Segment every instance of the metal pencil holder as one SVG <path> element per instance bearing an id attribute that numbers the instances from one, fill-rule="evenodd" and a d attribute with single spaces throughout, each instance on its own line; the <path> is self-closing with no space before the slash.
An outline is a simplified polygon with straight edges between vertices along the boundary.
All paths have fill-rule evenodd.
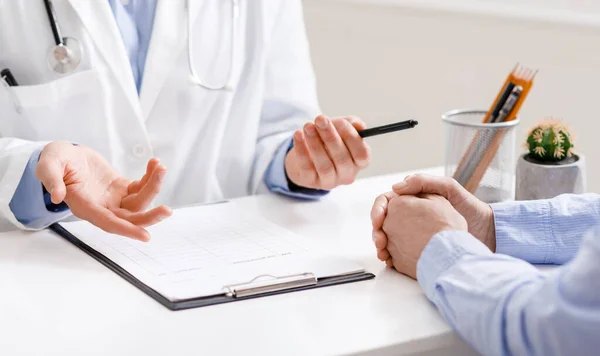
<path id="1" fill-rule="evenodd" d="M 491 203 L 514 199 L 515 174 L 517 154 L 516 149 L 516 127 L 519 122 L 518 118 L 512 121 L 496 123 L 482 123 L 487 111 L 469 110 L 456 110 L 445 113 L 442 117 L 446 129 L 445 160 L 445 174 L 456 179 L 460 184 L 484 202 Z"/>

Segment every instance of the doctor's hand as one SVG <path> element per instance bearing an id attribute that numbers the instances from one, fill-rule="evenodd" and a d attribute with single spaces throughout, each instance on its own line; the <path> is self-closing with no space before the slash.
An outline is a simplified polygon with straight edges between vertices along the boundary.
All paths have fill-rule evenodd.
<path id="1" fill-rule="evenodd" d="M 299 187 L 323 190 L 330 190 L 340 185 L 351 184 L 355 179 L 360 170 L 368 166 L 370 159 L 370 147 L 359 135 L 357 131 L 366 128 L 365 122 L 355 117 L 331 118 L 321 115 L 316 118 L 314 123 L 310 122 L 304 125 L 303 130 L 296 131 L 293 137 L 293 147 L 288 153 L 285 160 L 285 168 L 289 179 Z"/>
<path id="2" fill-rule="evenodd" d="M 146 211 L 159 192 L 167 169 L 159 163 L 158 159 L 153 159 L 148 162 L 146 174 L 139 180 L 133 182 L 119 175 L 100 154 L 89 148 L 61 142 L 54 142 L 44 146 L 37 165 L 36 175 L 50 194 L 53 203 L 58 204 L 64 201 L 76 217 L 87 221 L 108 232 L 147 242 L 151 235 L 143 228 L 157 223 L 171 215 L 171 209 L 165 206 L 160 206 Z"/>

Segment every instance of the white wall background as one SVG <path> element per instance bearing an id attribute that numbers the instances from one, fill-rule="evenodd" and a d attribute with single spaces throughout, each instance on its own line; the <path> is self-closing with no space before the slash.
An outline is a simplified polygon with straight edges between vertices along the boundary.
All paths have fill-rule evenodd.
<path id="1" fill-rule="evenodd" d="M 508 73 L 517 61 L 540 70 L 537 79 L 520 115 L 519 141 L 525 141 L 525 132 L 537 121 L 547 116 L 559 117 L 571 125 L 577 137 L 576 146 L 588 159 L 589 190 L 600 192 L 600 126 L 600 2 L 593 0 L 505 0 L 304 0 L 306 18 L 323 111 L 330 115 L 357 114 L 371 126 L 412 118 L 420 121 L 418 129 L 369 139 L 373 149 L 373 163 L 363 176 L 443 165 L 444 150 L 444 129 L 439 116 L 445 111 L 460 108 L 478 108 L 487 110 Z"/>

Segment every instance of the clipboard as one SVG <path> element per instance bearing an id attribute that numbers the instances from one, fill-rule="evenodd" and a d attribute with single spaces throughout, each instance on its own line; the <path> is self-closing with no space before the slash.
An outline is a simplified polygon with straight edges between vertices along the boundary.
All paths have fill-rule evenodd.
<path id="1" fill-rule="evenodd" d="M 323 278 L 317 278 L 311 271 L 302 274 L 282 276 L 260 275 L 246 283 L 224 286 L 225 292 L 221 295 L 194 298 L 172 301 L 141 281 L 119 265 L 72 234 L 60 224 L 56 223 L 48 227 L 52 231 L 74 245 L 156 301 L 170 310 L 175 311 L 227 303 L 311 289 L 368 280 L 375 278 L 374 274 L 367 272 L 355 273 Z"/>

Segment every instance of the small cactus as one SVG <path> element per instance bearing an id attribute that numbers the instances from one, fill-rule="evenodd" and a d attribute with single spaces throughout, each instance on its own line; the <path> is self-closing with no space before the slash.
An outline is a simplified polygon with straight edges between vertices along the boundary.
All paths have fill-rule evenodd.
<path id="1" fill-rule="evenodd" d="M 573 138 L 566 126 L 559 121 L 555 120 L 544 120 L 533 128 L 530 132 L 527 139 L 527 148 L 529 149 L 530 157 L 543 162 L 557 162 L 572 156 L 574 152 Z"/>

